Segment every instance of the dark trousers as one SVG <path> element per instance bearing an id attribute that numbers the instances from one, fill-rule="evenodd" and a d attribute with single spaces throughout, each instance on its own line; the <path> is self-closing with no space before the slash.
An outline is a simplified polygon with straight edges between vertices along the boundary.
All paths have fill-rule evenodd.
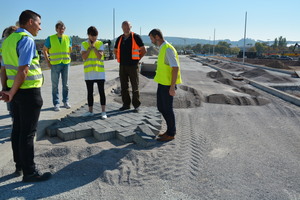
<path id="1" fill-rule="evenodd" d="M 157 96 L 157 107 L 159 111 L 160 112 L 161 112 L 166 122 L 167 126 L 167 135 L 171 136 L 175 136 L 176 132 L 176 130 L 175 117 L 173 109 L 173 95 L 172 97 L 169 93 L 170 86 L 166 86 L 159 84 L 158 83 Z"/>
<path id="2" fill-rule="evenodd" d="M 100 104 L 102 105 L 106 105 L 106 99 L 104 87 L 105 80 L 85 80 L 87 88 L 87 93 L 88 105 L 89 107 L 93 106 L 94 102 L 94 94 L 93 96 L 94 88 L 94 83 L 97 83 L 99 93 L 100 97 Z"/>
<path id="3" fill-rule="evenodd" d="M 139 107 L 141 103 L 140 101 L 139 88 L 139 70 L 138 66 L 130 66 L 120 65 L 119 73 L 121 86 L 121 93 L 123 104 L 123 106 L 128 107 L 130 107 L 131 102 L 131 98 L 129 92 L 129 81 L 130 79 L 132 90 L 132 104 L 134 107 L 135 108 Z"/>
<path id="4" fill-rule="evenodd" d="M 35 88 L 31 89 L 19 89 L 13 98 L 12 103 L 12 110 L 14 114 L 13 123 L 12 135 L 11 136 L 12 145 L 14 162 L 16 163 L 16 167 L 23 170 L 24 175 L 32 174 L 35 170 L 34 155 L 34 138 L 40 113 L 41 108 L 43 104 L 43 101 L 41 96 L 41 92 L 40 88 Z"/>

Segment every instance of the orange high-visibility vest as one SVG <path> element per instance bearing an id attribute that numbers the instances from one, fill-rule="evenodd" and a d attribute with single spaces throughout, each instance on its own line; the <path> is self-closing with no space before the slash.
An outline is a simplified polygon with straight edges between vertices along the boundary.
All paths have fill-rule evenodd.
<path id="1" fill-rule="evenodd" d="M 140 60 L 140 48 L 137 44 L 134 38 L 134 32 L 131 32 L 132 38 L 132 60 Z M 120 64 L 120 48 L 123 36 L 122 38 L 121 36 L 118 44 L 117 53 L 117 60 Z"/>

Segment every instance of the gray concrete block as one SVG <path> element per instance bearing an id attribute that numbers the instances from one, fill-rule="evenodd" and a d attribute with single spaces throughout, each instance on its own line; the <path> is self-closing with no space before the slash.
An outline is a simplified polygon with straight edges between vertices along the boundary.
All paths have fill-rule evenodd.
<path id="1" fill-rule="evenodd" d="M 160 131 L 161 130 L 154 127 L 150 124 L 147 124 L 147 125 L 155 135 L 158 135 Z"/>
<path id="2" fill-rule="evenodd" d="M 46 130 L 46 134 L 51 137 L 56 137 L 57 135 L 57 131 L 59 127 L 60 129 L 61 125 L 58 121 L 57 123 L 52 124 L 52 125 L 47 127 Z"/>
<path id="3" fill-rule="evenodd" d="M 123 127 L 128 127 L 132 125 L 131 123 L 128 123 L 122 120 L 118 121 L 117 124 L 121 125 Z"/>
<path id="4" fill-rule="evenodd" d="M 72 128 L 68 127 L 63 127 L 65 128 L 59 128 L 57 131 L 57 136 L 64 141 L 74 140 L 76 139 L 75 132 Z"/>
<path id="5" fill-rule="evenodd" d="M 132 131 L 120 132 L 116 133 L 116 135 L 117 139 L 118 139 L 126 143 L 130 143 L 133 142 L 134 135 L 136 134 L 135 132 L 131 130 Z"/>
<path id="6" fill-rule="evenodd" d="M 151 137 L 155 137 L 156 136 L 153 132 L 148 125 L 144 124 L 137 126 L 136 130 L 142 132 L 147 135 Z"/>
<path id="7" fill-rule="evenodd" d="M 114 131 L 115 129 L 117 133 L 118 132 L 119 133 L 128 131 L 128 128 L 124 128 L 124 127 L 119 126 L 117 127 L 113 127 Z"/>
<path id="8" fill-rule="evenodd" d="M 150 124 L 157 129 L 161 129 L 161 124 L 158 123 L 155 119 L 151 118 L 152 119 L 145 119 L 144 121 L 149 124 Z"/>
<path id="9" fill-rule="evenodd" d="M 110 128 L 102 129 L 98 130 L 100 129 L 94 129 L 93 127 L 93 136 L 99 141 L 104 141 L 108 140 L 113 139 L 116 137 L 116 132 L 115 130 Z"/>
<path id="10" fill-rule="evenodd" d="M 69 128 L 71 128 L 75 131 L 75 135 L 76 139 L 92 136 L 93 134 L 93 128 L 91 127 L 89 127 L 83 124 L 78 124 L 76 125 Z"/>
<path id="11" fill-rule="evenodd" d="M 147 147 L 155 145 L 157 142 L 156 140 L 142 132 L 138 131 L 136 131 L 136 133 L 133 138 L 133 141 L 138 145 L 143 147 Z"/>

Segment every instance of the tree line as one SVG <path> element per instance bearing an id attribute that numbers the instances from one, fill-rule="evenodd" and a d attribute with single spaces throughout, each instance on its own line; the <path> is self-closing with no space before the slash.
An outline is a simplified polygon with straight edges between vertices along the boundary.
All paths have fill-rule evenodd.
<path id="1" fill-rule="evenodd" d="M 201 44 L 181 46 L 175 46 L 177 50 L 192 50 L 196 53 L 203 54 L 213 54 L 213 50 L 215 54 L 230 55 L 236 55 L 241 51 L 243 51 L 243 47 L 239 48 L 240 47 L 231 47 L 230 43 L 223 41 L 219 41 L 216 45 L 208 44 Z M 279 37 L 274 39 L 274 40 L 273 44 L 269 44 L 269 42 L 256 42 L 254 46 L 251 44 L 246 44 L 246 51 L 251 52 L 257 52 L 258 55 L 268 52 L 293 51 L 294 46 L 287 47 L 287 39 L 281 36 Z"/>

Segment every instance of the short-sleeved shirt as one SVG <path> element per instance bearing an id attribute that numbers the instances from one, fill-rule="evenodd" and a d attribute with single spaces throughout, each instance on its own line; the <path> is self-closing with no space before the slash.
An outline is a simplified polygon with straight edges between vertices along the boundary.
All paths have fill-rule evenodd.
<path id="1" fill-rule="evenodd" d="M 177 62 L 175 53 L 171 48 L 167 48 L 166 50 L 165 63 L 166 64 L 170 66 L 171 67 L 179 67 L 179 64 Z M 165 40 L 165 42 L 161 44 L 160 49 L 166 42 Z"/>
<path id="2" fill-rule="evenodd" d="M 4 38 L 0 39 L 0 58 L 2 55 L 2 45 Z M 3 62 L 1 58 L 0 65 L 0 67 L 3 66 Z"/>
<path id="3" fill-rule="evenodd" d="M 50 37 L 51 36 L 47 37 L 47 39 L 45 41 L 44 46 L 48 48 L 49 50 L 51 48 Z M 69 35 L 70 43 L 70 47 L 72 47 L 72 39 Z M 62 39 L 61 37 L 58 37 L 59 42 L 61 43 Z M 70 64 L 65 64 L 61 63 L 58 65 L 65 65 L 66 66 Z"/>
<path id="4" fill-rule="evenodd" d="M 118 44 L 120 40 L 121 37 L 123 37 L 122 40 L 120 47 L 120 63 L 121 65 L 130 66 L 134 66 L 138 64 L 139 60 L 132 60 L 132 35 L 130 34 L 131 35 L 127 38 L 125 38 L 124 34 L 117 38 L 114 48 L 116 49 L 118 48 Z M 138 34 L 134 33 L 134 38 L 136 42 L 139 47 L 143 47 L 144 45 L 144 44 L 141 38 Z"/>
<path id="5" fill-rule="evenodd" d="M 30 66 L 31 63 L 33 58 L 39 56 L 37 55 L 36 46 L 33 37 L 28 31 L 22 28 L 18 28 L 16 32 L 24 32 L 28 34 L 28 36 L 23 37 L 18 43 L 17 48 L 18 60 L 19 66 L 26 66 L 24 65 Z M 5 61 L 2 57 L 3 61 L 4 66 L 5 65 Z"/>

